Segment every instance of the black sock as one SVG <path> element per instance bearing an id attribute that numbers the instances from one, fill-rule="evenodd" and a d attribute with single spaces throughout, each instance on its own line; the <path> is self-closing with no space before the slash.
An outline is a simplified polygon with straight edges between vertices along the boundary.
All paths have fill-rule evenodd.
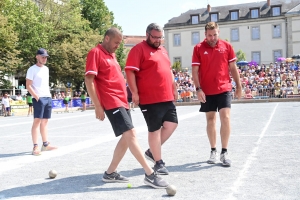
<path id="1" fill-rule="evenodd" d="M 163 162 L 163 160 L 160 160 L 156 161 L 156 164 L 162 164 Z"/>
<path id="2" fill-rule="evenodd" d="M 47 142 L 43 142 L 43 146 L 47 147 L 49 143 L 46 141 Z"/>
<path id="3" fill-rule="evenodd" d="M 211 151 L 216 151 L 216 148 L 211 148 Z"/>
<path id="4" fill-rule="evenodd" d="M 226 148 L 222 148 L 221 154 L 228 152 L 227 151 L 227 149 Z"/>
<path id="5" fill-rule="evenodd" d="M 38 145 L 39 144 L 34 144 L 34 147 L 37 147 Z"/>

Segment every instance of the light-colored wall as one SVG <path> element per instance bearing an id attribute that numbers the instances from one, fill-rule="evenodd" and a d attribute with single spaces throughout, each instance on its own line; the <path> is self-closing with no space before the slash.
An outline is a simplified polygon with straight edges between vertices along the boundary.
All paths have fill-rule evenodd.
<path id="1" fill-rule="evenodd" d="M 257 51 L 261 53 L 261 63 L 268 64 L 274 61 L 274 50 L 281 50 L 283 57 L 293 56 L 288 54 L 287 35 L 287 31 L 285 19 L 281 17 L 282 18 L 274 18 L 269 20 L 261 19 L 257 20 L 241 21 L 220 24 L 220 38 L 225 40 L 226 39 L 233 45 L 235 52 L 242 50 L 246 55 L 247 62 L 252 60 L 252 52 Z M 192 45 L 192 32 L 200 31 L 200 41 L 203 41 L 205 37 L 204 32 L 204 24 L 197 27 L 191 26 L 168 29 L 165 30 L 166 38 L 166 47 L 169 53 L 171 62 L 173 63 L 174 57 L 181 57 L 183 69 L 187 67 L 191 68 L 191 59 L 194 45 Z M 291 45 L 289 47 L 293 54 L 300 54 L 300 25 L 300 16 L 291 17 L 292 24 L 290 24 L 292 30 L 291 37 Z M 258 26 L 260 27 L 260 40 L 252 40 L 251 33 L 251 27 Z M 273 34 L 272 29 L 274 25 L 281 25 L 281 37 L 277 38 L 273 38 Z M 231 28 L 239 28 L 239 41 L 231 41 Z M 173 35 L 178 33 L 181 34 L 181 46 L 174 46 L 174 39 Z"/>

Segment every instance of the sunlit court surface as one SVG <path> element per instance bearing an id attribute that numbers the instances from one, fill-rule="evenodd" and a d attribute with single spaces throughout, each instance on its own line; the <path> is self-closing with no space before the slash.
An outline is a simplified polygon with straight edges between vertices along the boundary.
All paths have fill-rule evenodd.
<path id="1" fill-rule="evenodd" d="M 232 131 L 228 151 L 232 163 L 232 167 L 223 167 L 219 161 L 216 165 L 206 164 L 210 154 L 210 148 L 206 132 L 206 120 L 204 114 L 198 112 L 200 106 L 177 106 L 179 125 L 175 132 L 163 147 L 163 158 L 170 173 L 168 176 L 163 176 L 169 183 L 176 186 L 177 192 L 171 199 L 243 199 L 247 200 L 268 199 L 300 199 L 300 156 L 300 122 L 299 124 L 300 102 L 283 102 L 279 103 L 262 103 L 232 104 L 231 119 Z M 44 152 L 39 156 L 31 155 L 32 146 L 30 129 L 32 124 L 32 117 L 14 117 L 0 118 L 0 199 L 106 199 L 169 199 L 165 189 L 153 189 L 143 183 L 144 171 L 128 150 L 118 169 L 121 174 L 130 178 L 131 188 L 127 188 L 128 183 L 102 183 L 102 176 L 111 161 L 114 148 L 118 140 L 114 135 L 108 119 L 101 122 L 95 119 L 94 110 L 83 112 L 57 114 L 53 113 L 52 118 L 49 122 L 49 141 L 60 149 L 49 152 Z M 131 114 L 143 152 L 148 148 L 146 123 L 140 110 L 136 108 Z M 48 174 L 50 170 L 57 170 L 56 178 L 50 179 Z M 221 148 L 219 133 L 217 142 L 218 158 Z M 217 117 L 217 132 L 220 128 L 219 117 Z M 152 162 L 147 162 L 152 166 Z"/>

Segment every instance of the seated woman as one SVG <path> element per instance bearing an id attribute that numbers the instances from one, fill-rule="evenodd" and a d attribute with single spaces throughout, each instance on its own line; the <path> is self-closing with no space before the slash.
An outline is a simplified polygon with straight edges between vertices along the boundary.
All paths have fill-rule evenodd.
<path id="1" fill-rule="evenodd" d="M 253 98 L 251 90 L 249 87 L 249 85 L 247 85 L 245 89 L 245 97 L 244 98 L 248 99 L 252 99 Z"/>

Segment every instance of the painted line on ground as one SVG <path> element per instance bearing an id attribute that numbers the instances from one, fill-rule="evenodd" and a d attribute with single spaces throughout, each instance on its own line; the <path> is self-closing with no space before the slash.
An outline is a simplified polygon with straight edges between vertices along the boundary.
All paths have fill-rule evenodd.
<path id="1" fill-rule="evenodd" d="M 20 168 L 27 164 L 31 164 L 31 163 L 43 161 L 54 157 L 64 156 L 64 155 L 68 154 L 95 146 L 103 143 L 108 142 L 119 139 L 119 137 L 115 137 L 114 133 L 106 136 L 98 137 L 73 144 L 71 145 L 60 147 L 56 150 L 49 152 L 43 152 L 42 155 L 38 156 L 26 155 L 20 158 L 16 158 L 7 160 L 0 163 L 1 168 L 0 169 L 0 174 L 4 173 L 8 171 Z M 184 120 L 195 116 L 199 114 L 200 113 L 190 113 L 179 117 L 179 120 Z M 137 127 L 135 128 L 137 133 L 142 132 L 148 132 L 147 126 L 140 126 L 142 127 Z"/>
<path id="2" fill-rule="evenodd" d="M 255 147 L 253 148 L 251 153 L 246 160 L 246 162 L 242 169 L 239 173 L 239 175 L 235 182 L 234 183 L 232 188 L 231 189 L 232 191 L 227 199 L 236 199 L 234 196 L 234 194 L 238 192 L 239 188 L 242 186 L 243 182 L 244 179 L 247 178 L 246 174 L 247 174 L 251 165 L 257 154 L 259 146 L 261 143 L 264 136 L 274 116 L 276 110 L 278 106 L 278 103 L 277 103 L 271 114 L 271 115 L 268 121 L 262 131 L 256 143 L 255 142 Z"/>

